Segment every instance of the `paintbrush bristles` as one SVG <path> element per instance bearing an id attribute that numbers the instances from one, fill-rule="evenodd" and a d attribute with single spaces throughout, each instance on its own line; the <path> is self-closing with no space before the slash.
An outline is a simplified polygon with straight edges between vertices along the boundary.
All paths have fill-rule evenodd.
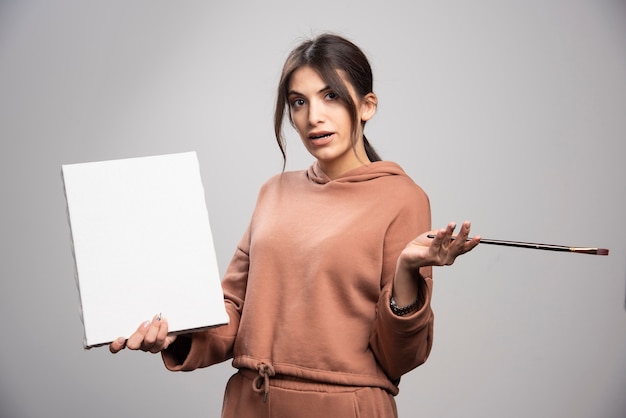
<path id="1" fill-rule="evenodd" d="M 573 247 L 572 249 L 571 247 L 571 252 L 586 253 L 584 254 L 601 255 L 606 256 L 609 254 L 609 250 L 604 248 L 583 248 Z"/>

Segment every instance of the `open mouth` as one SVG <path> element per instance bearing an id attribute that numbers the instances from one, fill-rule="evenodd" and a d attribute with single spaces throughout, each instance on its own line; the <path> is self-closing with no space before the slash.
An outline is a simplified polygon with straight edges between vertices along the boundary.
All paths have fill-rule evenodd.
<path id="1" fill-rule="evenodd" d="M 314 140 L 318 140 L 326 138 L 331 136 L 333 134 L 331 133 L 320 133 L 322 134 L 311 135 L 310 134 L 309 139 Z"/>

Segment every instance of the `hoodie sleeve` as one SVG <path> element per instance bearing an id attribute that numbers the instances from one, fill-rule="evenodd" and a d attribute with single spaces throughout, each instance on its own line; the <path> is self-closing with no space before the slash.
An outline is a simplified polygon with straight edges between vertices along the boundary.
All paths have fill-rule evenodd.
<path id="1" fill-rule="evenodd" d="M 165 367 L 172 371 L 189 371 L 219 363 L 232 358 L 234 344 L 238 329 L 246 291 L 249 266 L 249 255 L 250 229 L 248 228 L 235 252 L 222 281 L 222 286 L 224 294 L 224 301 L 229 320 L 228 324 L 203 331 L 180 335 L 169 348 L 161 352 Z"/>
<path id="2" fill-rule="evenodd" d="M 400 253 L 408 243 L 420 234 L 431 229 L 431 214 L 428 196 L 418 187 L 410 194 L 398 193 L 399 197 L 397 202 L 387 202 L 397 204 L 400 208 L 397 215 L 389 227 L 385 239 L 383 251 L 384 257 L 381 284 L 382 291 L 377 304 L 377 315 L 370 338 L 370 346 L 383 370 L 392 381 L 397 382 L 401 376 L 425 362 L 432 348 L 434 315 L 431 308 L 432 284 L 432 267 L 422 268 L 415 279 L 419 281 L 424 297 L 424 303 L 418 311 L 406 316 L 397 316 L 391 311 L 390 301 L 397 259 Z"/>

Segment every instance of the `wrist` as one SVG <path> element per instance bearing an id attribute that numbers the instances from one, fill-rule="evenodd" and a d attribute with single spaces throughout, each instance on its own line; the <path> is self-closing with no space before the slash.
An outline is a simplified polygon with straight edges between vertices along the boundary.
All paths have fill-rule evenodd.
<path id="1" fill-rule="evenodd" d="M 398 305 L 393 296 L 390 299 L 390 308 L 393 313 L 398 316 L 404 316 L 414 312 L 418 310 L 419 297 L 414 300 L 411 304 L 403 306 L 398 306 Z"/>
<path id="2" fill-rule="evenodd" d="M 402 251 L 398 257 L 396 266 L 397 270 L 414 271 L 426 266 L 427 262 L 426 260 L 413 254 L 408 251 Z"/>

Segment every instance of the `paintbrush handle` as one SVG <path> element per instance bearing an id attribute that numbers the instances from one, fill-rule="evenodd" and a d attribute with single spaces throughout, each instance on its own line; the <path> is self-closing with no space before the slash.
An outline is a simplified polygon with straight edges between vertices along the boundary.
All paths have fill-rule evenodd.
<path id="1" fill-rule="evenodd" d="M 481 238 L 479 243 L 485 244 L 523 248 L 538 249 L 543 250 L 580 253 L 596 255 L 609 255 L 609 249 L 589 247 L 574 247 L 559 245 L 535 243 L 530 242 L 512 241 L 500 240 Z M 426 236 L 431 239 L 435 237 L 433 233 Z M 452 236 L 452 240 L 456 239 Z M 466 240 L 471 240 L 471 237 Z"/>

